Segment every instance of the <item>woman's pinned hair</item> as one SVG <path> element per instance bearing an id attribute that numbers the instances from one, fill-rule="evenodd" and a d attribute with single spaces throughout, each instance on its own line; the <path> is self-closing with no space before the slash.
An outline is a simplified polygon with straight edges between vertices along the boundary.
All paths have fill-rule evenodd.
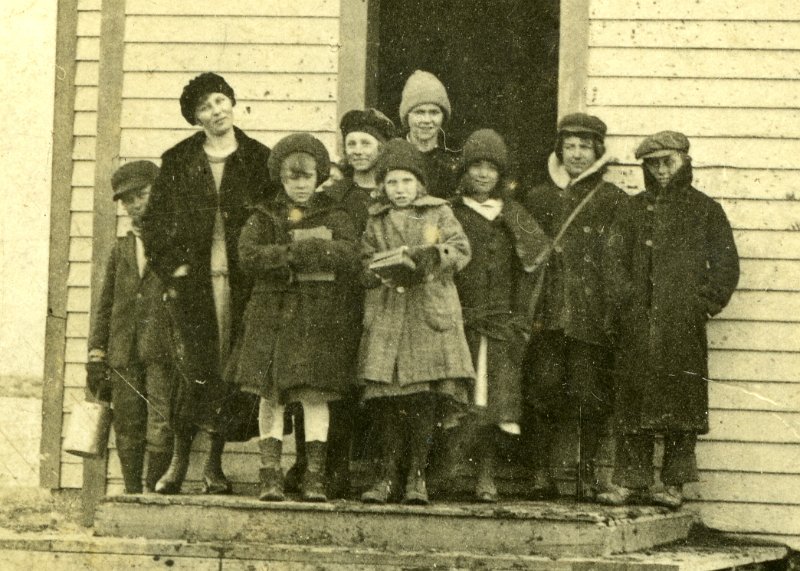
<path id="1" fill-rule="evenodd" d="M 235 94 L 233 89 L 222 76 L 211 72 L 205 72 L 190 80 L 184 88 L 180 98 L 180 104 L 182 116 L 192 125 L 197 125 L 195 113 L 198 104 L 211 93 L 221 93 L 230 98 L 233 105 L 236 105 Z"/>

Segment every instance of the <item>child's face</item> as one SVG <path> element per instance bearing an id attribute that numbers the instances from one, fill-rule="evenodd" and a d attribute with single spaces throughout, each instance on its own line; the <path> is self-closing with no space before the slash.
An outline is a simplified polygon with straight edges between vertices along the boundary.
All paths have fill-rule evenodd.
<path id="1" fill-rule="evenodd" d="M 683 155 L 677 151 L 671 151 L 669 155 L 658 157 L 653 157 L 644 159 L 644 163 L 645 167 L 656 180 L 662 188 L 666 188 L 671 180 L 684 164 Z"/>
<path id="2" fill-rule="evenodd" d="M 563 162 L 565 169 L 571 178 L 575 178 L 579 176 L 593 165 L 597 158 L 593 141 L 590 137 L 569 136 L 564 139 L 562 144 Z"/>
<path id="3" fill-rule="evenodd" d="M 471 163 L 466 171 L 469 179 L 469 194 L 481 201 L 487 199 L 496 186 L 500 176 L 499 170 L 492 162 L 485 160 L 482 160 Z"/>
<path id="4" fill-rule="evenodd" d="M 345 138 L 345 155 L 348 163 L 352 166 L 355 171 L 362 172 L 367 172 L 373 169 L 380 153 L 381 145 L 377 138 L 366 132 L 353 131 L 347 134 Z"/>
<path id="5" fill-rule="evenodd" d="M 294 161 L 286 160 L 282 163 L 280 176 L 282 184 L 287 195 L 291 201 L 297 204 L 305 204 L 312 197 L 315 192 L 317 184 L 316 166 L 314 160 L 308 157 L 311 160 L 299 161 Z"/>
<path id="6" fill-rule="evenodd" d="M 412 141 L 426 142 L 437 137 L 444 120 L 444 115 L 441 109 L 437 104 L 426 103 L 414 107 L 408 114 L 407 120 Z"/>
<path id="7" fill-rule="evenodd" d="M 395 207 L 402 208 L 410 206 L 416 198 L 418 193 L 418 181 L 416 177 L 412 172 L 403 170 L 392 170 L 387 173 L 384 179 L 384 188 L 387 196 L 390 201 Z"/>
<path id="8" fill-rule="evenodd" d="M 138 225 L 147 208 L 150 199 L 151 185 L 146 186 L 138 189 L 133 189 L 128 191 L 120 197 L 123 206 L 135 225 Z"/>

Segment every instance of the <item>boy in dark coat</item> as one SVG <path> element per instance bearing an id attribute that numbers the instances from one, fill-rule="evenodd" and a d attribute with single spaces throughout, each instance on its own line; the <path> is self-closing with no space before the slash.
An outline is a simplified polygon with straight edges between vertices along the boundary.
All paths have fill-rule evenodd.
<path id="1" fill-rule="evenodd" d="M 618 437 L 614 482 L 620 486 L 597 497 L 605 504 L 624 504 L 653 484 L 652 457 L 656 433 L 665 435 L 665 449 L 661 478 L 666 488 L 649 496 L 653 503 L 675 508 L 682 504 L 684 483 L 697 480 L 695 451 L 696 435 L 708 432 L 707 352 L 706 321 L 724 308 L 734 291 L 739 277 L 738 255 L 730 226 L 721 205 L 693 187 L 689 140 L 681 133 L 666 131 L 645 138 L 636 151 L 636 158 L 643 159 L 645 191 L 632 198 L 620 211 L 607 240 L 604 268 L 618 339 L 616 363 L 616 433 Z"/>
<path id="2" fill-rule="evenodd" d="M 508 153 L 503 139 L 494 130 L 484 129 L 471 134 L 464 146 L 465 173 L 462 177 L 460 196 L 452 200 L 453 211 L 468 237 L 472 251 L 472 258 L 465 268 L 454 276 L 463 311 L 465 332 L 476 370 L 475 400 L 481 433 L 478 440 L 478 477 L 475 490 L 476 500 L 484 502 L 497 502 L 498 494 L 494 481 L 494 466 L 500 432 L 519 436 L 522 401 L 522 362 L 531 322 L 530 302 L 535 282 L 532 275 L 538 258 L 546 248 L 549 240 L 535 220 L 519 203 L 507 196 L 505 179 Z"/>
<path id="3" fill-rule="evenodd" d="M 135 161 L 121 166 L 112 177 L 113 199 L 121 201 L 132 221 L 132 229 L 126 236 L 118 238 L 107 263 L 99 305 L 94 311 L 88 345 L 87 386 L 90 392 L 101 400 L 111 400 L 114 409 L 113 422 L 126 493 L 141 493 L 145 451 L 147 455 L 146 489 L 150 492 L 169 464 L 172 450 L 172 433 L 169 427 L 170 399 L 174 374 L 167 340 L 169 331 L 162 299 L 163 288 L 159 279 L 146 261 L 140 231 L 141 218 L 148 204 L 151 186 L 158 175 L 159 167 L 148 161 Z"/>
<path id="4" fill-rule="evenodd" d="M 533 434 L 537 466 L 535 487 L 548 496 L 556 492 L 550 468 L 552 446 L 556 432 L 568 423 L 581 425 L 581 481 L 589 484 L 588 497 L 599 484 L 594 475 L 594 460 L 605 424 L 612 408 L 610 369 L 612 356 L 604 325 L 605 299 L 600 269 L 603 244 L 616 212 L 627 196 L 621 189 L 602 179 L 610 159 L 606 154 L 603 141 L 608 127 L 599 118 L 581 113 L 564 116 L 559 123 L 556 147 L 549 160 L 548 168 L 551 180 L 532 189 L 524 198 L 524 204 L 549 236 L 555 238 L 571 215 L 590 194 L 594 192 L 568 227 L 545 266 L 543 285 L 535 316 L 538 332 L 533 335 L 530 343 L 527 400 L 533 412 L 535 430 Z"/>

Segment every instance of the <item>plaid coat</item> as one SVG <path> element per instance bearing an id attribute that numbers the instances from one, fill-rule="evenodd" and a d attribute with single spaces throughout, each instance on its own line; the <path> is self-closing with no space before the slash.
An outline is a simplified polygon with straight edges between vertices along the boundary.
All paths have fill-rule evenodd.
<path id="1" fill-rule="evenodd" d="M 388 383 L 398 382 L 402 385 L 443 379 L 474 378 L 474 370 L 464 331 L 460 303 L 452 276 L 469 262 L 471 253 L 467 236 L 445 200 L 428 196 L 416 198 L 403 228 L 395 224 L 389 214 L 391 207 L 386 204 L 376 204 L 370 207 L 370 215 L 362 242 L 362 255 L 367 263 L 374 253 L 388 250 L 405 245 L 409 247 L 435 245 L 440 253 L 440 265 L 423 283 L 406 288 L 390 288 L 377 283 L 366 294 L 363 332 L 359 353 L 359 377 L 369 381 Z"/>

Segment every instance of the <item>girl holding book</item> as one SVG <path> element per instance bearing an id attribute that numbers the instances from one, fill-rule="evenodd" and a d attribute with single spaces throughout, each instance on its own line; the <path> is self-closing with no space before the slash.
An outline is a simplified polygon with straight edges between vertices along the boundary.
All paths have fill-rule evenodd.
<path id="1" fill-rule="evenodd" d="M 366 230 L 362 240 L 362 255 L 368 266 L 366 272 L 367 290 L 358 371 L 364 385 L 364 398 L 377 409 L 381 470 L 374 485 L 362 495 L 362 502 L 385 504 L 398 480 L 398 466 L 401 455 L 408 458 L 403 503 L 427 505 L 426 468 L 439 399 L 465 403 L 474 371 L 462 324 L 461 309 L 452 276 L 470 261 L 470 249 L 467 237 L 446 201 L 426 195 L 424 161 L 418 150 L 408 141 L 395 139 L 388 142 L 378 162 L 377 177 L 380 182 L 379 201 L 370 207 Z"/>
<path id="2" fill-rule="evenodd" d="M 316 186 L 328 177 L 330 160 L 324 145 L 310 134 L 288 135 L 275 146 L 269 159 L 270 174 L 283 189 L 273 201 L 258 206 L 243 229 L 239 243 L 240 266 L 255 279 L 253 293 L 245 314 L 245 327 L 235 374 L 236 380 L 244 390 L 260 395 L 259 419 L 261 463 L 259 498 L 265 501 L 284 500 L 283 479 L 280 465 L 285 406 L 297 402 L 302 405 L 306 443 L 305 470 L 301 478 L 301 497 L 307 501 L 325 501 L 325 464 L 329 417 L 328 403 L 339 399 L 352 384 L 357 343 L 358 312 L 352 310 L 358 298 L 352 284 L 358 273 L 357 233 L 349 216 L 323 193 L 315 193 Z"/>

